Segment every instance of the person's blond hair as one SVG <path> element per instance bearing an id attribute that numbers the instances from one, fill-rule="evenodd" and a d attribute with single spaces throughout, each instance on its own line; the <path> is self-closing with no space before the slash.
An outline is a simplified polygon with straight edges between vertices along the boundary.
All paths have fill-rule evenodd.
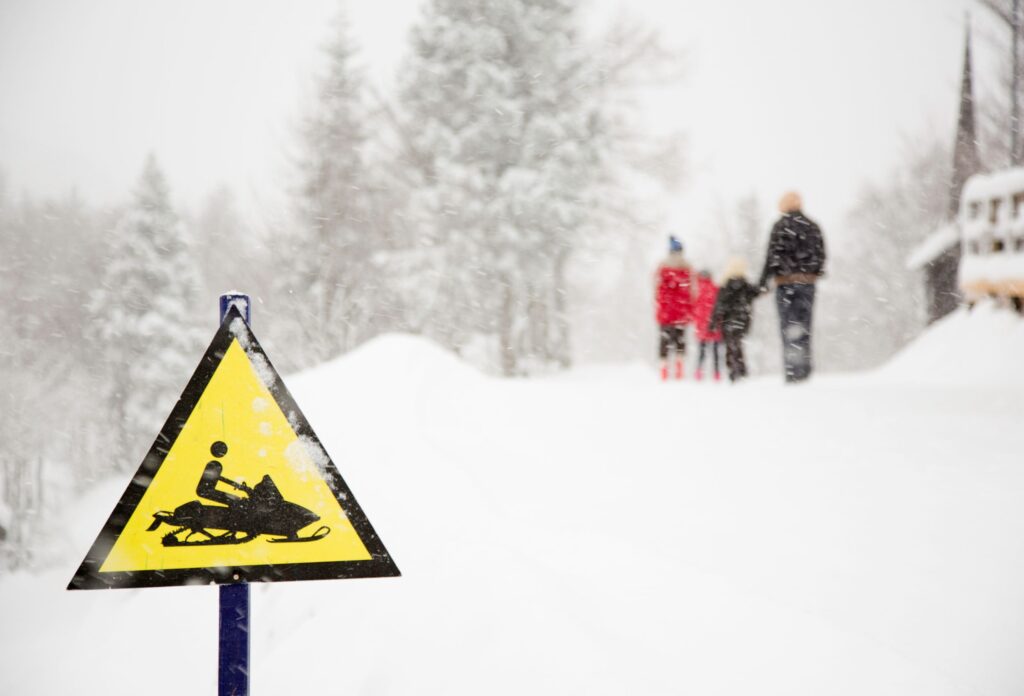
<path id="1" fill-rule="evenodd" d="M 723 283 L 734 278 L 745 278 L 747 273 L 747 263 L 744 258 L 736 257 L 731 257 L 727 263 L 723 275 Z"/>
<path id="2" fill-rule="evenodd" d="M 800 194 L 792 189 L 783 194 L 779 201 L 779 210 L 783 213 L 789 213 L 797 211 L 802 208 L 802 200 Z"/>

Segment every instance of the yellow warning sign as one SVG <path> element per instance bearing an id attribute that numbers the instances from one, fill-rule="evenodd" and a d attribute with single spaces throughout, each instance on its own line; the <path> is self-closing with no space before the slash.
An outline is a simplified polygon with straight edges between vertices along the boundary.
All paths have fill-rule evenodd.
<path id="1" fill-rule="evenodd" d="M 237 310 L 233 310 L 227 317 L 170 418 L 69 588 L 130 587 L 210 582 L 265 581 L 398 575 L 397 569 L 338 472 Z"/>

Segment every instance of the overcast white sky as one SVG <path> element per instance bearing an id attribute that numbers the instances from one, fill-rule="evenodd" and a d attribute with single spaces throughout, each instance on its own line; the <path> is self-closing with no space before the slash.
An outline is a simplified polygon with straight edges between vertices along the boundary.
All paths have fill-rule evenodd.
<path id="1" fill-rule="evenodd" d="M 75 188 L 90 201 L 109 205 L 123 200 L 136 179 L 147 151 L 157 152 L 179 201 L 193 206 L 219 184 L 229 185 L 254 218 L 278 212 L 289 181 L 288 156 L 296 121 L 308 96 L 336 0 L 305 0 L 295 3 L 248 0 L 183 0 L 147 2 L 136 0 L 0 0 L 0 166 L 13 193 L 56 194 Z M 689 138 L 690 180 L 671 211 L 670 226 L 680 232 L 713 223 L 718 207 L 749 191 L 761 196 L 766 218 L 783 188 L 796 187 L 804 191 L 807 211 L 828 225 L 840 222 L 864 180 L 881 178 L 897 161 L 906 138 L 928 129 L 951 139 L 955 120 L 965 11 L 970 8 L 977 24 L 985 15 L 971 0 L 753 0 L 720 3 L 712 0 L 639 1 L 627 3 L 630 11 L 661 27 L 668 43 L 686 48 L 687 72 L 680 84 L 667 87 L 652 104 L 652 121 L 684 128 Z M 350 1 L 349 12 L 368 73 L 385 84 L 397 68 L 419 0 Z M 614 14 L 611 0 L 585 6 L 597 23 Z M 979 80 L 985 88 L 993 59 L 977 46 Z"/>

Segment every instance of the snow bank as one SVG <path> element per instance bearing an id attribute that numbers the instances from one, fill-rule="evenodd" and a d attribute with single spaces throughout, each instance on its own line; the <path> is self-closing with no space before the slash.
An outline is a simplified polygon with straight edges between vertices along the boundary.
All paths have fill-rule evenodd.
<path id="1" fill-rule="evenodd" d="M 1011 385 L 1024 386 L 1024 318 L 1008 309 L 994 306 L 991 302 L 981 302 L 972 310 L 962 308 L 937 322 L 877 372 L 886 379 L 931 384 L 941 384 L 975 386 L 986 388 L 1001 388 Z"/>
<path id="2" fill-rule="evenodd" d="M 1024 529 L 1023 408 L 1018 385 L 999 379 L 1021 355 L 1017 319 L 981 308 L 938 325 L 885 369 L 871 375 L 833 376 L 788 389 L 776 379 L 741 384 L 661 384 L 650 369 L 602 367 L 535 381 L 488 379 L 423 339 L 384 336 L 348 356 L 285 380 L 402 571 L 403 578 L 262 585 L 253 588 L 252 694 L 640 694 L 953 696 L 968 693 L 1008 696 L 1024 691 L 1018 656 L 1024 652 Z M 57 520 L 68 539 L 48 541 L 58 559 L 52 570 L 0 577 L 0 693 L 23 696 L 101 691 L 106 695 L 207 693 L 215 689 L 217 593 L 213 587 L 69 593 L 63 589 L 127 481 L 100 486 Z M 996 336 L 1011 346 L 992 352 L 986 380 L 950 386 L 936 377 Z"/>

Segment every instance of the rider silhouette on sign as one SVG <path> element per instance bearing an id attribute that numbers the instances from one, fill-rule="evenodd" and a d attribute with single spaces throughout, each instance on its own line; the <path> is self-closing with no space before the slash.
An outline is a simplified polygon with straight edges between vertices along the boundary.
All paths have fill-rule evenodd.
<path id="1" fill-rule="evenodd" d="M 215 458 L 207 463 L 196 488 L 198 498 L 220 504 L 206 506 L 199 500 L 189 501 L 170 511 L 157 511 L 147 531 L 155 531 L 164 523 L 174 528 L 161 539 L 164 546 L 184 546 L 245 543 L 265 534 L 269 543 L 317 541 L 327 535 L 331 528 L 322 525 L 308 536 L 299 537 L 299 531 L 321 518 L 314 512 L 284 499 L 269 475 L 264 475 L 260 482 L 251 487 L 222 476 L 223 465 L 219 458 L 227 454 L 228 448 L 225 442 L 215 441 L 210 450 Z M 217 488 L 218 484 L 223 484 L 243 494 L 239 495 Z"/>
<path id="2" fill-rule="evenodd" d="M 243 500 L 243 497 L 218 489 L 216 484 L 223 483 L 249 496 L 253 493 L 252 489 L 243 483 L 239 483 L 222 476 L 223 465 L 217 458 L 207 463 L 196 489 L 197 495 L 201 498 L 229 506 Z M 217 440 L 211 447 L 211 453 L 216 457 L 222 457 L 229 451 L 226 443 Z"/>

